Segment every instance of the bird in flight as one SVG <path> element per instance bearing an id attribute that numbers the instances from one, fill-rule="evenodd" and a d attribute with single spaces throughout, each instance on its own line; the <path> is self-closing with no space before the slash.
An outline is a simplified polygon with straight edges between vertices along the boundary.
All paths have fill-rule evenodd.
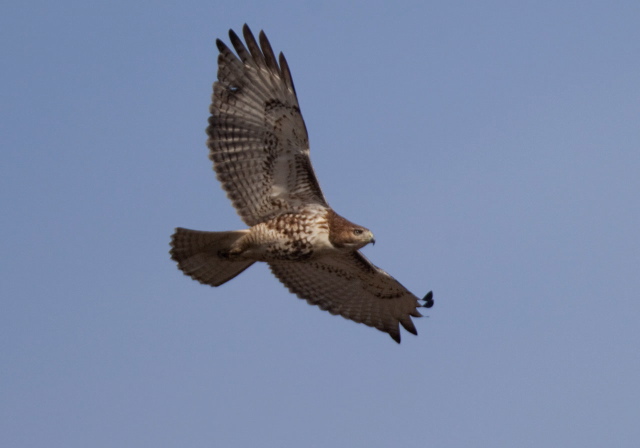
<path id="1" fill-rule="evenodd" d="M 204 284 L 218 287 L 232 279 L 256 262 L 266 262 L 275 276 L 294 294 L 321 309 L 387 333 L 397 342 L 401 340 L 399 323 L 410 333 L 418 334 L 411 317 L 421 317 L 418 308 L 434 306 L 432 291 L 419 299 L 386 272 L 371 263 L 358 249 L 376 241 L 371 231 L 340 216 L 329 205 L 322 192 L 311 164 L 307 131 L 300 109 L 290 70 L 283 53 L 276 57 L 264 32 L 260 32 L 258 42 L 246 24 L 242 28 L 246 46 L 233 30 L 228 31 L 236 55 L 220 40 L 215 41 L 219 50 L 217 80 L 214 84 L 210 113 L 207 144 L 217 177 L 248 229 L 212 232 L 177 228 L 171 239 L 171 256 L 183 273 Z"/>

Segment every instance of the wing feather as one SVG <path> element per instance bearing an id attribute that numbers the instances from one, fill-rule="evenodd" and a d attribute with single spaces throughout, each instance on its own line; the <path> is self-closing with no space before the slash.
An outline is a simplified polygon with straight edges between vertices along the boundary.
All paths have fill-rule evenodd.
<path id="1" fill-rule="evenodd" d="M 218 79 L 214 84 L 213 102 L 210 108 L 211 115 L 207 131 L 210 154 L 217 176 L 239 214 L 246 224 L 252 226 L 283 213 L 299 210 L 310 203 L 328 206 L 311 165 L 307 130 L 301 114 L 289 68 L 284 57 L 280 53 L 279 62 L 264 32 L 259 33 L 259 44 L 246 24 L 243 28 L 245 44 L 235 32 L 229 31 L 229 37 L 237 56 L 220 40 L 215 41 L 219 50 L 218 65 Z"/>
<path id="2" fill-rule="evenodd" d="M 292 77 L 291 72 L 286 59 L 282 51 L 279 55 L 279 60 L 283 75 L 287 84 L 288 89 L 289 88 L 296 94 L 295 88 Z"/>
<path id="3" fill-rule="evenodd" d="M 386 272 L 372 264 L 359 252 L 352 252 L 301 262 L 270 262 L 269 265 L 272 272 L 291 292 L 326 311 L 375 328 L 389 334 L 396 342 L 400 342 L 399 323 L 412 334 L 418 334 L 410 317 L 421 317 L 417 309 L 420 305 L 419 299 Z"/>

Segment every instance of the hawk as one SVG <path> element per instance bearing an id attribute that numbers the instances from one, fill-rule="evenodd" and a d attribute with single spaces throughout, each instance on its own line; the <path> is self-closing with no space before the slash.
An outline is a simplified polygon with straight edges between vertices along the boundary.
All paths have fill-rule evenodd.
<path id="1" fill-rule="evenodd" d="M 248 229 L 233 231 L 211 232 L 177 228 L 171 239 L 171 256 L 183 273 L 204 284 L 219 286 L 234 278 L 257 261 L 266 262 L 272 272 L 291 292 L 326 311 L 386 332 L 397 342 L 401 340 L 399 323 L 410 333 L 418 334 L 410 317 L 420 317 L 417 307 L 429 308 L 434 304 L 432 291 L 419 299 L 383 270 L 372 264 L 358 249 L 375 241 L 371 231 L 342 217 L 330 207 L 321 190 L 310 161 L 308 137 L 288 64 L 282 52 L 277 59 L 264 32 L 259 32 L 259 44 L 246 23 L 242 29 L 246 46 L 233 30 L 228 31 L 236 55 L 218 38 L 218 79 L 213 85 L 207 143 L 218 179 Z"/>

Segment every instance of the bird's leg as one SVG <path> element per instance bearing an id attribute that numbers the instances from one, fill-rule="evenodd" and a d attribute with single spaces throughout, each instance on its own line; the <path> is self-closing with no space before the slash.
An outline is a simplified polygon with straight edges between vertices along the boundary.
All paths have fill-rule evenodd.
<path id="1" fill-rule="evenodd" d="M 251 228 L 250 231 L 237 240 L 229 247 L 218 251 L 218 256 L 231 261 L 248 260 L 260 260 L 261 256 L 264 251 L 264 242 L 260 238 L 264 238 L 256 229 L 259 225 Z"/>
<path id="2" fill-rule="evenodd" d="M 236 261 L 247 258 L 243 256 L 254 244 L 251 240 L 251 233 L 249 232 L 233 242 L 230 246 L 219 249 L 217 253 L 218 257 L 231 261 Z"/>

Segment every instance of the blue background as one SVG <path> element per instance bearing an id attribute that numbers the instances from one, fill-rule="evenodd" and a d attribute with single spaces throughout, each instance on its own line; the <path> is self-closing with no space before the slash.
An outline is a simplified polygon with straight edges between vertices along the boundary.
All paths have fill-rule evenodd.
<path id="1" fill-rule="evenodd" d="M 0 445 L 7 447 L 449 447 L 636 447 L 640 442 L 640 199 L 640 3 L 636 1 L 487 1 L 407 2 L 117 1 L 6 2 L 0 8 L 0 141 L 2 156 L 0 167 Z M 310 135 L 313 163 L 328 201 L 340 214 L 373 230 L 378 243 L 364 254 L 420 296 L 433 288 L 436 305 L 417 324 L 419 337 L 404 332 L 400 347 L 382 333 L 325 313 L 294 297 L 260 264 L 218 289 L 202 286 L 182 275 L 168 256 L 170 234 L 176 226 L 207 230 L 229 230 L 243 227 L 211 171 L 204 135 L 216 65 L 215 39 L 244 24 L 266 31 L 275 49 L 288 57 Z"/>

